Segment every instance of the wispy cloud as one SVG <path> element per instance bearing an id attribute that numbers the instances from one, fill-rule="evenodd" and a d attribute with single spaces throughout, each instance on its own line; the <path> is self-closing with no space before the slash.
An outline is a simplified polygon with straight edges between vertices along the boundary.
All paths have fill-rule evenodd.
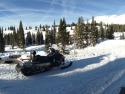
<path id="1" fill-rule="evenodd" d="M 0 25 L 2 26 L 6 25 L 11 25 L 16 24 L 16 26 L 20 19 L 21 20 L 25 23 L 24 24 L 28 25 L 32 24 L 37 25 L 41 23 L 42 24 L 48 24 L 46 23 L 52 24 L 54 19 L 58 22 L 61 17 L 66 17 L 67 21 L 69 22 L 76 21 L 75 18 L 76 20 L 79 16 L 83 16 L 86 19 L 91 18 L 91 16 L 97 16 L 110 15 L 117 14 L 115 15 L 120 15 L 124 13 L 125 9 L 125 1 L 123 0 L 107 0 L 103 1 L 99 0 L 1 0 L 0 7 Z"/>

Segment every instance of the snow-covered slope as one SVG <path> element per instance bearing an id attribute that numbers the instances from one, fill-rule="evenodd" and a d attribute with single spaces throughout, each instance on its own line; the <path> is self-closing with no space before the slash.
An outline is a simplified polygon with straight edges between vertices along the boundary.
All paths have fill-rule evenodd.
<path id="1" fill-rule="evenodd" d="M 72 60 L 74 61 L 73 65 L 69 68 L 65 69 L 66 70 L 55 69 L 51 71 L 29 77 L 26 77 L 20 74 L 17 74 L 14 69 L 15 65 L 10 65 L 12 66 L 6 65 L 0 65 L 0 94 L 118 94 L 122 86 L 125 86 L 125 40 L 108 40 L 98 44 L 94 47 L 90 47 L 83 49 L 76 49 L 71 51 L 71 55 L 66 56 L 67 61 L 68 60 Z"/>
<path id="2" fill-rule="evenodd" d="M 24 34 L 26 38 L 28 32 L 30 32 L 32 34 L 37 34 L 38 30 L 37 28 L 37 30 L 34 28 L 30 29 L 26 29 L 28 30 L 24 29 Z M 71 27 L 67 27 L 66 29 L 68 33 L 69 32 L 70 35 L 73 35 L 74 33 L 75 28 L 74 25 L 71 29 Z M 4 35 L 8 34 L 13 33 L 13 30 L 5 30 L 3 31 Z M 45 40 L 46 31 L 44 31 L 41 29 L 39 29 L 40 33 L 41 31 L 43 35 L 43 39 Z M 58 27 L 56 27 L 57 33 L 58 31 Z M 50 26 L 49 30 L 53 29 L 51 28 Z"/>

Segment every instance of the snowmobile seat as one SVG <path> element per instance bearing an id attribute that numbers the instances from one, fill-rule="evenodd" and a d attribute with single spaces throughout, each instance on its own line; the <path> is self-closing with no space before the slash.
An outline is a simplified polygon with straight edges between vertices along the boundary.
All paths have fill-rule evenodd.
<path id="1" fill-rule="evenodd" d="M 50 62 L 50 61 L 47 56 L 44 56 L 36 55 L 33 59 L 32 61 L 35 62 L 43 63 L 47 63 Z"/>

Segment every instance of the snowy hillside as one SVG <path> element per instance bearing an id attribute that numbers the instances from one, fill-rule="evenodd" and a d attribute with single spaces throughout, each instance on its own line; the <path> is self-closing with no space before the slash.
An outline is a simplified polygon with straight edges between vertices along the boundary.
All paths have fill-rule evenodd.
<path id="1" fill-rule="evenodd" d="M 0 94 L 118 94 L 122 86 L 125 86 L 125 40 L 108 40 L 98 44 L 94 47 L 90 47 L 83 49 L 76 49 L 72 50 L 70 55 L 66 56 L 67 61 L 68 60 L 72 60 L 74 62 L 72 66 L 71 67 L 64 70 L 56 69 L 54 69 L 51 71 L 36 75 L 28 77 L 26 77 L 21 74 L 17 74 L 15 70 L 15 65 L 10 65 L 0 64 Z"/>
<path id="2" fill-rule="evenodd" d="M 37 34 L 38 30 L 37 30 L 34 28 L 30 29 L 26 29 L 28 30 L 24 29 L 24 34 L 26 38 L 28 32 L 30 32 L 32 34 Z M 73 35 L 74 33 L 75 28 L 74 25 L 71 29 L 71 27 L 67 27 L 66 29 L 68 33 L 69 32 L 70 35 Z M 3 31 L 4 35 L 6 35 L 14 32 L 13 31 L 13 30 L 5 30 Z M 44 41 L 45 39 L 46 32 L 41 29 L 40 28 L 40 32 L 42 32 L 43 36 Z M 56 31 L 58 32 L 58 27 L 56 27 Z M 50 31 L 52 28 L 49 28 Z"/>

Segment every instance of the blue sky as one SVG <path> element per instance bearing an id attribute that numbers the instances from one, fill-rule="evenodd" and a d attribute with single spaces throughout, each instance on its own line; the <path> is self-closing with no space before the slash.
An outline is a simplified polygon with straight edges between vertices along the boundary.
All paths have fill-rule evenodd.
<path id="1" fill-rule="evenodd" d="M 15 25 L 17 26 L 20 20 L 22 20 L 24 25 L 29 25 L 33 26 L 41 24 L 53 24 L 54 19 L 58 24 L 60 18 L 65 17 L 67 21 L 67 23 L 75 22 L 79 16 L 83 16 L 85 19 L 89 19 L 93 16 L 97 16 L 112 15 L 120 15 L 125 13 L 125 0 L 87 0 L 0 0 L 0 26 L 6 26 Z"/>

